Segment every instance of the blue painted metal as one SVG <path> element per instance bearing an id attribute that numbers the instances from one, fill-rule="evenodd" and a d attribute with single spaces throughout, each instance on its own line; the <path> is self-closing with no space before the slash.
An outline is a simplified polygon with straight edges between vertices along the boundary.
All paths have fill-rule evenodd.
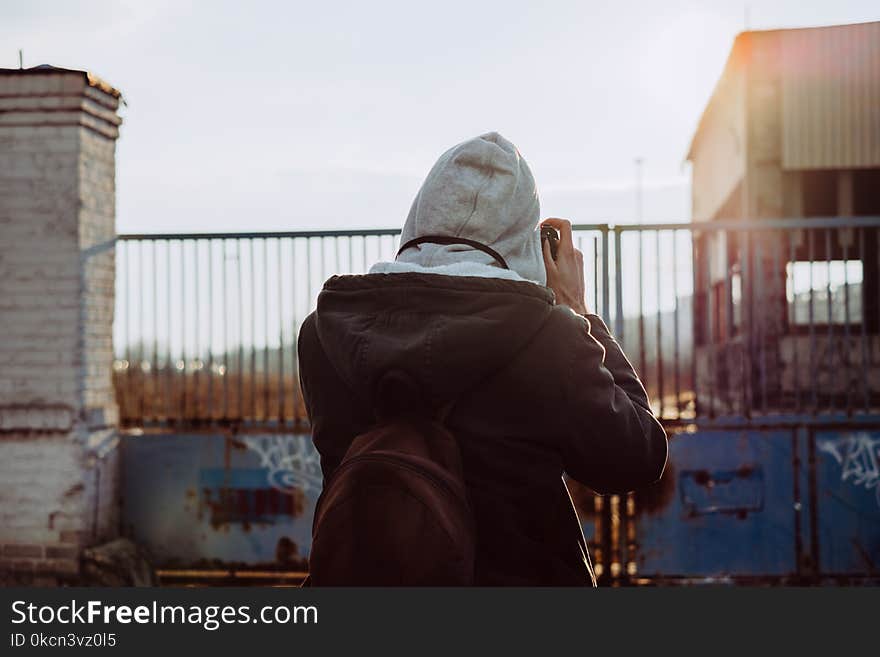
<path id="1" fill-rule="evenodd" d="M 720 430 L 705 429 L 671 435 L 669 465 L 662 482 L 637 498 L 637 564 L 639 577 L 668 578 L 688 577 L 789 579 L 806 582 L 845 577 L 880 582 L 880 432 L 876 424 L 849 420 L 848 424 Z"/>
<path id="2" fill-rule="evenodd" d="M 639 578 L 768 578 L 877 577 L 880 549 L 880 431 L 854 427 L 842 429 L 779 428 L 702 430 L 671 435 L 669 467 L 660 484 L 636 497 L 635 559 Z M 150 549 L 159 567 L 264 566 L 304 567 L 311 546 L 311 522 L 321 483 L 318 457 L 307 434 L 207 434 L 126 435 L 123 440 L 123 522 L 126 533 Z M 593 519 L 585 520 L 586 537 L 595 545 L 599 539 Z"/>
<path id="3" fill-rule="evenodd" d="M 673 435 L 670 440 L 670 459 L 663 481 L 646 494 L 636 497 L 637 561 L 638 576 L 670 577 L 789 576 L 797 572 L 792 437 L 790 430 L 768 431 L 703 431 Z"/>
<path id="4" fill-rule="evenodd" d="M 158 566 L 185 567 L 219 565 L 302 565 L 310 550 L 312 516 L 321 485 L 318 457 L 308 434 L 176 434 L 125 436 L 122 441 L 123 467 L 123 527 L 125 532 L 150 550 Z"/>
<path id="5" fill-rule="evenodd" d="M 817 431 L 812 435 L 815 467 L 818 561 L 822 575 L 869 575 L 880 578 L 880 430 L 853 429 L 838 431 Z"/>

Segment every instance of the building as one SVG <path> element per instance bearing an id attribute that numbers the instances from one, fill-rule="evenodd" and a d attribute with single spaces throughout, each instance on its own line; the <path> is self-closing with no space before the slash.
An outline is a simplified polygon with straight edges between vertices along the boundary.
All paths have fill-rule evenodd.
<path id="1" fill-rule="evenodd" d="M 851 218 L 880 217 L 880 22 L 837 26 L 745 32 L 737 37 L 721 77 L 701 117 L 686 158 L 692 165 L 692 216 L 706 228 L 695 232 L 695 298 L 698 390 L 717 412 L 747 412 L 760 403 L 801 408 L 802 397 L 832 407 L 852 404 L 854 396 L 869 407 L 880 390 L 880 286 L 878 228 Z M 754 230 L 755 224 L 781 219 L 812 220 L 799 230 Z M 753 228 L 720 228 L 726 221 L 747 222 Z"/>
<path id="2" fill-rule="evenodd" d="M 122 98 L 119 91 L 87 72 L 42 66 L 29 69 L 0 69 L 0 345 L 0 582 L 47 583 L 77 578 L 83 549 L 116 537 L 119 525 L 117 406 L 111 378 L 113 316 L 115 292 L 115 147 L 121 121 L 117 111 Z"/>

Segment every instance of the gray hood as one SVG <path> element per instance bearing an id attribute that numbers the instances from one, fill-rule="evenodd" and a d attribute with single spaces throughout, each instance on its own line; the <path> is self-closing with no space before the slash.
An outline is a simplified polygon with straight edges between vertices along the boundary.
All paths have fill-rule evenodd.
<path id="1" fill-rule="evenodd" d="M 544 285 L 546 281 L 538 224 L 540 208 L 535 182 L 529 167 L 514 145 L 497 133 L 492 132 L 462 143 L 445 152 L 430 171 L 415 199 L 402 232 L 401 245 L 417 237 L 432 235 L 467 238 L 491 247 L 503 257 L 511 269 L 525 279 Z M 495 265 L 490 255 L 466 245 L 421 244 L 407 249 L 398 256 L 397 261 L 425 267 L 435 267 L 465 262 Z"/>

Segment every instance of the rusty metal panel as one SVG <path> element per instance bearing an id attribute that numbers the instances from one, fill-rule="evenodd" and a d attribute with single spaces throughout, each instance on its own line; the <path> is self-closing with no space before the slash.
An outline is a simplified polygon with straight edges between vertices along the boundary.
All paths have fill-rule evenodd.
<path id="1" fill-rule="evenodd" d="M 658 578 L 718 578 L 791 577 L 797 573 L 796 538 L 798 533 L 794 492 L 794 441 L 790 430 L 758 431 L 734 431 L 707 430 L 694 433 L 681 433 L 671 437 L 669 463 L 660 484 L 636 496 L 637 577 Z"/>
<path id="2" fill-rule="evenodd" d="M 816 527 L 814 536 L 821 575 L 830 576 L 867 576 L 880 577 L 880 430 L 821 431 L 814 434 Z"/>
<path id="3" fill-rule="evenodd" d="M 123 531 L 150 550 L 155 566 L 197 568 L 238 567 L 289 568 L 304 570 L 311 543 L 311 522 L 321 485 L 319 458 L 308 434 L 164 434 L 157 435 L 126 436 L 123 440 Z"/>
<path id="4" fill-rule="evenodd" d="M 869 167 L 880 167 L 880 22 L 780 31 L 782 64 L 783 169 L 831 169 Z"/>

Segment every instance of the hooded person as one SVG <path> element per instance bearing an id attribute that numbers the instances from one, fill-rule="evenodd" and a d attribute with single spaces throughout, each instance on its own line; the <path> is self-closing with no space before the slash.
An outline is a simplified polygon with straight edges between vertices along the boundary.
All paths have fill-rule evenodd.
<path id="1" fill-rule="evenodd" d="M 325 283 L 315 310 L 303 323 L 298 345 L 301 385 L 325 482 L 335 473 L 353 440 L 376 424 L 375 399 L 385 373 L 404 371 L 430 409 L 444 409 L 444 423 L 456 439 L 475 528 L 474 582 L 479 585 L 596 585 L 586 543 L 564 479 L 564 474 L 601 493 L 622 493 L 658 481 L 666 464 L 667 442 L 636 373 L 601 319 L 583 307 L 582 259 L 579 292 L 562 291 L 557 264 L 547 259 L 540 240 L 538 195 L 531 171 L 515 146 L 495 132 L 459 144 L 443 154 L 427 176 L 414 201 L 402 233 L 400 250 L 395 261 L 378 263 L 365 275 L 334 276 Z M 569 231 L 563 231 L 559 248 L 578 258 Z"/>
<path id="2" fill-rule="evenodd" d="M 394 263 L 377 263 L 370 273 L 398 273 L 408 271 L 454 275 L 466 275 L 528 280 L 543 286 L 547 281 L 538 226 L 540 207 L 535 181 L 527 164 L 514 145 L 496 133 L 489 133 L 458 145 L 443 154 L 432 168 L 416 196 L 401 234 L 401 245 L 413 244 L 411 248 L 402 247 Z M 415 244 L 414 240 L 428 237 L 464 238 L 475 243 L 438 244 L 431 241 Z M 481 250 L 480 246 L 490 247 L 494 254 Z M 506 266 L 502 268 L 496 255 L 501 257 Z"/>

